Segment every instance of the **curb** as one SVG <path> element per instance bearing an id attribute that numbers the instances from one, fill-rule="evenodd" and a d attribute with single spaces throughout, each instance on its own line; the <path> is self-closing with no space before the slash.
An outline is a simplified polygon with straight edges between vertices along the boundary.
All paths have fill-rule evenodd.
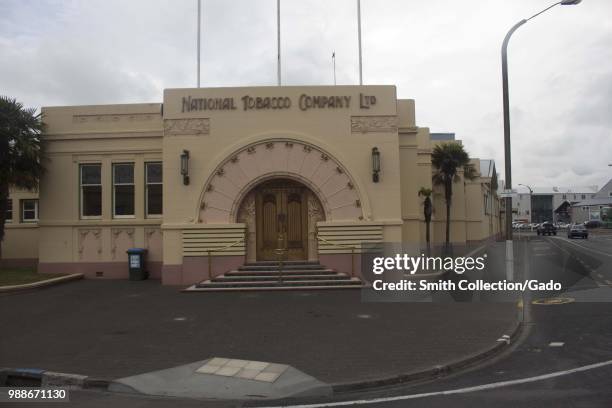
<path id="1" fill-rule="evenodd" d="M 385 378 L 348 383 L 331 384 L 334 394 L 349 392 L 359 391 L 367 389 L 393 385 L 403 384 L 411 382 L 440 378 L 481 362 L 499 353 L 508 347 L 519 335 L 524 326 L 519 322 L 515 322 L 512 328 L 509 336 L 505 334 L 498 339 L 494 346 L 488 348 L 483 351 L 455 361 L 447 364 L 434 366 L 429 369 Z"/>
<path id="2" fill-rule="evenodd" d="M 74 280 L 82 279 L 85 276 L 81 273 L 75 273 L 77 274 L 72 274 L 31 283 L 19 285 L 0 286 L 0 293 L 15 292 L 25 290 L 42 288 Z"/>
<path id="3" fill-rule="evenodd" d="M 71 389 L 107 389 L 112 381 L 90 377 L 78 374 L 62 373 L 32 368 L 2 368 L 0 371 L 0 386 L 44 387 L 59 387 Z"/>
<path id="4" fill-rule="evenodd" d="M 509 336 L 505 334 L 498 339 L 495 344 L 483 351 L 453 362 L 443 365 L 438 365 L 426 370 L 418 371 L 386 378 L 349 383 L 330 384 L 333 394 L 338 394 L 418 381 L 437 379 L 474 365 L 491 357 L 509 347 L 522 331 L 523 326 L 520 322 L 516 322 Z M 114 382 L 111 380 L 101 379 L 82 375 L 56 372 L 30 368 L 0 368 L 0 386 L 43 387 L 59 387 L 71 389 L 94 389 L 105 391 Z"/>

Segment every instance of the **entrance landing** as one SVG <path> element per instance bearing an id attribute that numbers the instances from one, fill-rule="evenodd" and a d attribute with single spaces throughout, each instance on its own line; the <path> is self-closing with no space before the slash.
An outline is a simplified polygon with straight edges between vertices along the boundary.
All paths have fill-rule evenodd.
<path id="1" fill-rule="evenodd" d="M 273 290 L 302 290 L 325 289 L 349 289 L 362 288 L 363 284 L 360 279 L 328 268 L 315 261 L 288 261 L 281 263 L 273 261 L 262 261 L 251 263 L 247 263 L 235 270 L 229 271 L 210 280 L 205 280 L 184 290 L 190 292 L 215 291 Z"/>

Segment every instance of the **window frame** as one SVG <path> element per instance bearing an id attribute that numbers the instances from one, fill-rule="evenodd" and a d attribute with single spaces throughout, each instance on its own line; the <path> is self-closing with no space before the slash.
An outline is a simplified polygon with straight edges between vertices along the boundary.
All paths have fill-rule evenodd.
<path id="1" fill-rule="evenodd" d="M 7 207 L 5 217 L 5 224 L 9 223 L 13 223 L 13 199 L 11 198 L 7 198 Z M 10 212 L 10 218 L 7 217 L 6 214 L 7 216 Z"/>
<path id="2" fill-rule="evenodd" d="M 159 219 L 163 217 L 163 165 L 162 161 L 148 161 L 144 163 L 144 181 L 145 187 L 144 191 L 145 195 L 144 200 L 144 210 L 145 218 L 154 219 Z M 158 214 L 149 214 L 149 195 L 148 193 L 150 185 L 158 185 L 162 186 L 162 213 Z M 162 170 L 162 180 L 159 182 L 148 182 L 148 169 L 149 165 L 159 165 Z"/>
<path id="3" fill-rule="evenodd" d="M 103 209 L 103 168 L 102 163 L 98 162 L 92 162 L 90 163 L 79 163 L 79 213 L 80 219 L 86 220 L 91 219 L 102 219 Z M 92 186 L 100 186 L 100 215 L 84 215 L 83 187 L 89 187 Z M 100 171 L 100 184 L 83 184 L 83 177 L 82 168 L 86 166 L 95 166 L 99 167 Z"/>
<path id="4" fill-rule="evenodd" d="M 24 223 L 37 223 L 39 220 L 39 212 L 38 199 L 22 199 L 21 201 L 20 199 L 21 213 L 21 222 Z M 26 202 L 33 202 L 34 204 L 34 218 L 32 219 L 26 219 L 25 216 L 25 210 L 26 212 L 25 206 Z M 26 210 L 29 211 L 33 211 L 31 210 Z"/>
<path id="5" fill-rule="evenodd" d="M 117 163 L 112 163 L 111 167 L 112 197 L 112 219 L 132 219 L 136 218 L 136 210 L 135 206 L 136 196 L 135 169 L 135 162 L 115 162 Z M 116 209 L 115 205 L 116 193 L 116 186 L 127 186 L 133 186 L 133 192 L 132 196 L 133 202 L 133 214 L 129 215 L 118 215 L 115 213 Z M 115 183 L 115 167 L 122 165 L 132 165 L 132 183 Z"/>

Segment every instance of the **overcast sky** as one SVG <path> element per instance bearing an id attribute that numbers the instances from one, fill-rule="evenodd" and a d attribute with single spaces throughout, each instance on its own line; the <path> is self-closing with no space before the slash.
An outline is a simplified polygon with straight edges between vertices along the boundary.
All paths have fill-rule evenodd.
<path id="1" fill-rule="evenodd" d="M 91 0 L 71 1 L 49 0 L 0 0 L 0 92 L 34 107 L 54 105 L 161 102 L 163 88 L 192 87 L 196 85 L 196 0 Z M 417 125 L 430 128 L 432 132 L 455 132 L 473 157 L 494 158 L 503 179 L 503 142 L 500 45 L 510 26 L 550 5 L 552 0 L 362 0 L 362 25 L 364 84 L 396 84 L 399 98 L 416 99 Z M 543 186 L 603 185 L 612 175 L 612 71 L 612 0 L 585 0 L 578 6 L 557 6 L 518 29 L 510 42 L 509 59 L 514 184 L 521 183 Z M 276 85 L 276 0 L 203 0 L 202 86 L 237 86 Z M 336 50 L 338 84 L 358 84 L 356 0 L 281 0 L 283 83 L 289 85 L 333 84 L 331 53 Z"/>

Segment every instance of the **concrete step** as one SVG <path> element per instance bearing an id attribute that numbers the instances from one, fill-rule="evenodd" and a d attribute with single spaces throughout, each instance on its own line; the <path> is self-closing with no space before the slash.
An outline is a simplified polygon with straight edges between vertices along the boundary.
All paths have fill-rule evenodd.
<path id="1" fill-rule="evenodd" d="M 243 265 L 245 266 L 250 266 L 271 265 L 278 265 L 280 261 L 258 261 L 254 262 L 248 262 Z M 289 261 L 285 261 L 282 263 L 287 264 L 291 264 L 312 265 L 319 265 L 321 264 L 317 261 L 296 260 L 293 260 Z"/>
<path id="2" fill-rule="evenodd" d="M 287 264 L 283 263 L 283 270 L 307 270 L 325 269 L 325 267 L 317 263 L 315 264 L 309 264 L 299 263 Z M 239 267 L 238 270 L 245 271 L 275 270 L 279 270 L 279 265 L 277 262 L 276 264 L 256 265 L 244 265 Z"/>
<path id="3" fill-rule="evenodd" d="M 250 275 L 246 276 L 238 275 L 223 275 L 213 278 L 212 282 L 237 282 L 260 281 L 270 281 L 274 282 L 279 280 L 279 274 L 275 274 L 273 275 Z M 347 275 L 338 273 L 339 274 L 307 275 L 283 275 L 283 280 L 295 281 L 302 280 L 345 280 L 350 278 Z"/>
<path id="4" fill-rule="evenodd" d="M 363 284 L 358 285 L 328 285 L 292 286 L 274 286 L 252 287 L 200 287 L 197 285 L 193 285 L 181 291 L 185 292 L 239 292 L 243 291 L 247 292 L 254 291 L 290 291 L 319 290 L 353 290 L 362 288 Z"/>
<path id="5" fill-rule="evenodd" d="M 339 286 L 362 287 L 362 283 L 359 279 L 346 277 L 345 279 L 327 280 L 283 280 L 282 282 L 260 281 L 219 282 L 215 281 L 205 281 L 193 286 L 200 289 L 213 288 L 232 288 L 238 290 L 248 288 L 257 288 L 261 289 L 271 287 L 279 288 L 277 287 L 296 288 L 307 289 L 315 287 L 330 286 Z"/>
<path id="6" fill-rule="evenodd" d="M 232 270 L 225 273 L 226 276 L 279 276 L 279 269 L 273 270 L 267 269 L 265 270 L 258 270 L 252 271 L 246 270 Z M 291 270 L 287 270 L 283 268 L 282 273 L 284 275 L 333 275 L 337 273 L 335 270 L 329 269 L 316 269 L 305 270 L 301 269 Z"/>

